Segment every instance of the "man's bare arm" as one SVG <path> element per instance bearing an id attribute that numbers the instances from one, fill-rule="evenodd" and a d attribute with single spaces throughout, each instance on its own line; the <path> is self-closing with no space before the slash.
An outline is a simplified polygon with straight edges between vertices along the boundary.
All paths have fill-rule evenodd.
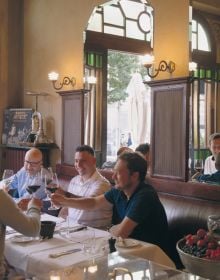
<path id="1" fill-rule="evenodd" d="M 82 198 L 82 196 L 79 196 L 74 194 L 67 191 L 66 190 L 65 195 L 67 198 Z"/>
<path id="2" fill-rule="evenodd" d="M 84 210 L 93 210 L 98 209 L 102 207 L 104 207 L 110 204 L 105 198 L 104 195 L 100 195 L 96 197 L 84 198 L 69 198 L 63 195 L 56 193 L 54 193 L 51 198 L 53 203 L 58 206 L 61 207 L 67 207 L 79 209 Z"/>
<path id="3" fill-rule="evenodd" d="M 63 195 L 69 198 L 80 198 L 83 196 L 79 196 L 71 193 L 62 189 L 63 188 L 57 188 L 59 189 L 55 192 L 61 195 Z"/>
<path id="4" fill-rule="evenodd" d="M 112 234 L 117 237 L 119 236 L 123 238 L 127 238 L 133 231 L 138 224 L 129 218 L 127 217 L 125 217 L 121 223 L 117 225 L 112 226 L 110 230 L 111 234 Z"/>

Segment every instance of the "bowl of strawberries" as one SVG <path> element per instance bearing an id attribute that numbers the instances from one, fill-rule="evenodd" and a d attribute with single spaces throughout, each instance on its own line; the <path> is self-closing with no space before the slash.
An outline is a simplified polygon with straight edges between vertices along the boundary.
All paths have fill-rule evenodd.
<path id="1" fill-rule="evenodd" d="M 177 242 L 176 248 L 179 254 L 181 260 L 188 272 L 195 274 L 199 276 L 211 279 L 220 279 L 220 245 L 218 240 L 209 232 L 203 229 L 199 229 L 195 234 L 189 234 Z"/>

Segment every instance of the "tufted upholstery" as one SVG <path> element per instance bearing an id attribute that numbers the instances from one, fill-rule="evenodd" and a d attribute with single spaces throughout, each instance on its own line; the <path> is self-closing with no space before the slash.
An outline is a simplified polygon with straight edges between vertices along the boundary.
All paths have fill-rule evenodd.
<path id="1" fill-rule="evenodd" d="M 157 185 L 153 180 L 148 182 L 153 185 L 158 192 L 159 197 L 165 209 L 167 216 L 169 228 L 170 238 L 170 256 L 173 260 L 178 268 L 182 268 L 182 264 L 178 256 L 176 249 L 176 242 L 184 236 L 189 233 L 195 233 L 200 228 L 207 229 L 206 221 L 208 216 L 212 214 L 220 214 L 220 202 L 216 199 L 219 198 L 215 195 L 216 200 L 211 200 L 208 194 L 209 190 L 206 188 L 207 194 L 207 199 L 200 197 L 193 197 L 191 193 L 187 196 L 185 193 L 173 194 L 174 190 L 172 188 L 172 193 L 169 193 L 167 188 L 165 193 Z M 77 173 L 73 166 L 57 165 L 57 173 L 60 180 L 60 184 L 67 187 L 69 182 L 71 178 L 77 174 Z M 112 175 L 112 171 L 108 170 L 103 170 L 99 169 L 100 173 L 105 177 L 113 184 Z M 214 194 L 220 193 L 220 187 L 215 190 L 212 185 L 211 193 L 214 189 Z M 180 187 L 177 182 L 177 193 L 178 193 Z M 191 192 L 194 185 L 189 187 Z M 184 185 L 185 191 L 188 185 Z M 197 188 L 198 186 L 194 186 Z"/>

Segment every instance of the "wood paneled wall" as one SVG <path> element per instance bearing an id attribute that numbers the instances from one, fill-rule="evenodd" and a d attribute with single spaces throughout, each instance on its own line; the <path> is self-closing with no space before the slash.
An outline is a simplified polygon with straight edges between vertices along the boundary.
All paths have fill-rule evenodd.
<path id="1" fill-rule="evenodd" d="M 182 78 L 180 79 L 175 79 L 156 81 L 148 83 L 152 88 L 152 119 L 151 142 L 151 175 L 158 177 L 175 179 L 184 181 L 187 180 L 188 172 L 188 147 L 189 143 L 188 134 L 188 111 L 189 93 L 188 78 Z"/>
<path id="2" fill-rule="evenodd" d="M 84 94 L 90 90 L 78 89 L 80 90 L 60 91 L 56 92 L 61 96 L 62 100 L 62 140 L 61 157 L 62 163 L 66 164 L 73 165 L 74 161 L 74 156 L 76 147 L 84 143 L 84 125 L 85 127 L 84 120 L 85 122 L 84 115 Z"/>

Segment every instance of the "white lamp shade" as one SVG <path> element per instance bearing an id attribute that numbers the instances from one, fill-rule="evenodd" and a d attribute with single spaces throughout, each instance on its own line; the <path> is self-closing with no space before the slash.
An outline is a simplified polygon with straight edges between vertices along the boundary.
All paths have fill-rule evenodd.
<path id="1" fill-rule="evenodd" d="M 57 81 L 59 76 L 60 75 L 56 72 L 50 72 L 48 75 L 48 79 L 52 81 Z"/>
<path id="2" fill-rule="evenodd" d="M 153 64 L 155 59 L 154 56 L 150 54 L 147 54 L 143 56 L 142 59 L 142 64 L 145 66 L 147 66 L 151 67 Z"/>

